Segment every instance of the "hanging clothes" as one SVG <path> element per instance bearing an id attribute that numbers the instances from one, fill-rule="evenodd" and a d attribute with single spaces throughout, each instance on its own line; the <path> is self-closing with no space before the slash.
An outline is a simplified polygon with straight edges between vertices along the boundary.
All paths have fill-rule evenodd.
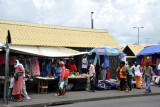
<path id="1" fill-rule="evenodd" d="M 141 64 L 142 60 L 142 56 L 138 56 L 140 57 L 137 57 L 137 60 L 138 64 Z"/>
<path id="2" fill-rule="evenodd" d="M 100 65 L 100 55 L 97 55 L 97 53 L 95 57 L 94 64 L 92 65 L 96 66 L 97 62 L 98 60 Z"/>
<path id="3" fill-rule="evenodd" d="M 148 62 L 147 61 L 147 55 L 144 55 L 144 63 Z"/>
<path id="4" fill-rule="evenodd" d="M 110 66 L 109 63 L 109 57 L 108 56 L 104 56 L 104 63 L 103 68 L 105 69 L 109 67 Z"/>
<path id="5" fill-rule="evenodd" d="M 26 60 L 26 63 L 28 67 L 28 74 L 31 75 L 31 70 L 30 59 L 28 57 Z"/>
<path id="6" fill-rule="evenodd" d="M 0 67 L 3 63 L 4 64 L 5 61 L 3 53 L 1 56 L 0 54 Z"/>
<path id="7" fill-rule="evenodd" d="M 35 76 L 40 75 L 40 69 L 39 67 L 37 71 L 37 69 L 39 62 L 37 63 L 38 58 L 36 61 L 36 58 L 31 58 L 31 72 L 32 76 Z"/>
<path id="8" fill-rule="evenodd" d="M 37 74 L 40 75 L 40 68 L 38 58 L 35 58 L 36 64 L 36 66 Z"/>
<path id="9" fill-rule="evenodd" d="M 87 69 L 88 65 L 88 62 L 86 57 L 82 59 L 82 68 Z"/>
<path id="10" fill-rule="evenodd" d="M 156 55 L 152 55 L 152 63 L 155 64 L 156 64 L 157 56 Z"/>
<path id="11" fill-rule="evenodd" d="M 126 54 L 122 52 L 121 54 L 120 52 L 120 60 L 125 62 L 126 64 L 126 58 L 127 60 L 126 55 Z"/>
<path id="12" fill-rule="evenodd" d="M 14 62 L 14 57 L 12 56 L 10 56 L 10 65 L 15 65 L 13 64 Z"/>
<path id="13" fill-rule="evenodd" d="M 110 68 L 107 68 L 107 80 L 110 80 Z"/>

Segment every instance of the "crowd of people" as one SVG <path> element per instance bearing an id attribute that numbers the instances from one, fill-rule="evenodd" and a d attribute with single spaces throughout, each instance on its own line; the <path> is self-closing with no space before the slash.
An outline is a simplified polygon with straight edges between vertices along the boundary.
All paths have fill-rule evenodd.
<path id="1" fill-rule="evenodd" d="M 141 89 L 141 82 L 146 82 L 142 85 L 147 85 L 142 87 L 146 87 L 146 92 L 144 93 L 151 93 L 151 83 L 150 85 L 151 81 L 151 77 L 154 76 L 152 75 L 158 72 L 153 72 L 153 70 L 151 66 L 149 66 L 149 62 L 146 62 L 146 66 L 144 67 L 141 66 L 136 63 L 133 66 L 132 62 L 130 62 L 129 60 L 128 65 L 127 67 L 124 61 L 122 61 L 119 68 L 117 68 L 117 76 L 120 82 L 120 91 L 124 91 L 127 92 L 132 91 L 132 89 L 133 85 L 132 87 L 133 78 L 136 82 L 136 87 L 137 89 Z"/>
<path id="2" fill-rule="evenodd" d="M 53 63 L 52 63 L 48 60 L 45 66 L 44 67 L 44 76 L 48 77 L 53 76 L 55 77 L 57 75 L 56 71 L 57 72 L 56 70 L 59 65 L 60 60 L 61 61 L 65 62 L 64 61 L 60 59 L 58 62 L 57 59 L 54 59 Z M 69 59 L 65 65 L 63 65 L 67 68 L 65 69 L 69 69 L 70 73 L 70 75 L 74 73 L 74 75 L 77 71 L 77 68 L 75 64 L 74 59 L 73 61 L 70 57 Z"/>
<path id="3" fill-rule="evenodd" d="M 120 82 L 120 91 L 122 91 L 127 92 L 132 91 L 133 84 L 132 83 L 134 78 L 136 82 L 136 88 L 141 89 L 141 81 L 144 81 L 146 85 L 146 93 L 150 93 L 151 91 L 151 84 L 150 86 L 151 81 L 151 77 L 154 73 L 155 75 L 159 75 L 155 68 L 152 69 L 152 68 L 147 61 L 145 67 L 140 66 L 136 62 L 134 65 L 129 61 L 127 67 L 125 62 L 123 60 L 120 64 L 120 67 L 117 68 L 116 75 Z M 53 63 L 51 65 L 50 61 L 47 61 L 46 65 L 44 67 L 44 76 L 50 77 L 51 76 L 58 78 L 59 82 L 58 83 L 58 87 L 55 96 L 64 97 L 66 92 L 66 87 L 68 84 L 68 79 L 69 75 L 76 74 L 77 70 L 77 68 L 73 60 L 71 58 L 67 61 L 66 65 L 63 60 L 57 61 L 55 58 Z M 14 95 L 15 97 L 17 102 L 22 102 L 23 98 L 30 99 L 26 90 L 26 86 L 24 78 L 25 77 L 27 76 L 28 78 L 32 77 L 26 72 L 28 72 L 26 63 L 22 56 L 20 56 L 17 61 L 16 59 L 14 62 L 15 73 L 11 73 L 11 78 L 9 90 L 9 94 L 8 98 L 10 101 Z M 102 63 L 95 66 L 90 62 L 89 61 L 88 62 L 86 57 L 83 57 L 82 62 L 82 73 L 87 73 L 89 74 L 90 86 L 90 90 L 94 93 L 97 81 L 98 80 L 110 80 L 110 72 L 111 72 L 109 67 L 104 68 Z"/>

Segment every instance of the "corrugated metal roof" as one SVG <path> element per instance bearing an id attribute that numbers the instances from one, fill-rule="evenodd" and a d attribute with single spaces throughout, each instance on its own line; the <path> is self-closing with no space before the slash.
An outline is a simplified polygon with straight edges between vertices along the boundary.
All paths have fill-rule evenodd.
<path id="1" fill-rule="evenodd" d="M 128 46 L 132 52 L 133 52 L 135 56 L 142 50 L 147 46 L 145 45 L 127 45 L 124 49 Z"/>
<path id="2" fill-rule="evenodd" d="M 0 42 L 5 43 L 7 34 L 7 32 L 9 29 L 11 34 L 12 40 L 12 44 L 15 45 L 20 45 L 39 46 L 51 46 L 70 47 L 79 47 L 92 48 L 97 47 L 103 45 L 110 45 L 116 47 L 120 49 L 120 46 L 108 32 L 104 30 L 92 29 L 78 28 L 70 27 L 58 26 L 41 24 L 31 23 L 20 22 L 4 20 L 0 20 Z"/>

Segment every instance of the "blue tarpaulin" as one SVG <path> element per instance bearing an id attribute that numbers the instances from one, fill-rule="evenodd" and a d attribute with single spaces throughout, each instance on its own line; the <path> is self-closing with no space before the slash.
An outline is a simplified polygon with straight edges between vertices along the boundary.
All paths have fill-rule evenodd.
<path id="1" fill-rule="evenodd" d="M 154 45 L 156 46 L 152 46 L 145 48 L 136 55 L 136 57 L 142 56 L 143 55 L 147 55 L 160 54 L 160 45 Z"/>

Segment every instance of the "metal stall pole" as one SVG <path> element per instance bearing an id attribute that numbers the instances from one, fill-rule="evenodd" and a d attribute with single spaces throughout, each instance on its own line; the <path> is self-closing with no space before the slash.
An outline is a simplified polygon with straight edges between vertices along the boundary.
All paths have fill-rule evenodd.
<path id="1" fill-rule="evenodd" d="M 9 73 L 9 43 L 11 43 L 11 39 L 10 32 L 8 29 L 8 34 L 6 42 L 6 47 L 5 51 L 6 49 L 5 63 L 5 78 L 4 91 L 4 104 L 7 105 L 8 105 L 8 87 Z"/>

